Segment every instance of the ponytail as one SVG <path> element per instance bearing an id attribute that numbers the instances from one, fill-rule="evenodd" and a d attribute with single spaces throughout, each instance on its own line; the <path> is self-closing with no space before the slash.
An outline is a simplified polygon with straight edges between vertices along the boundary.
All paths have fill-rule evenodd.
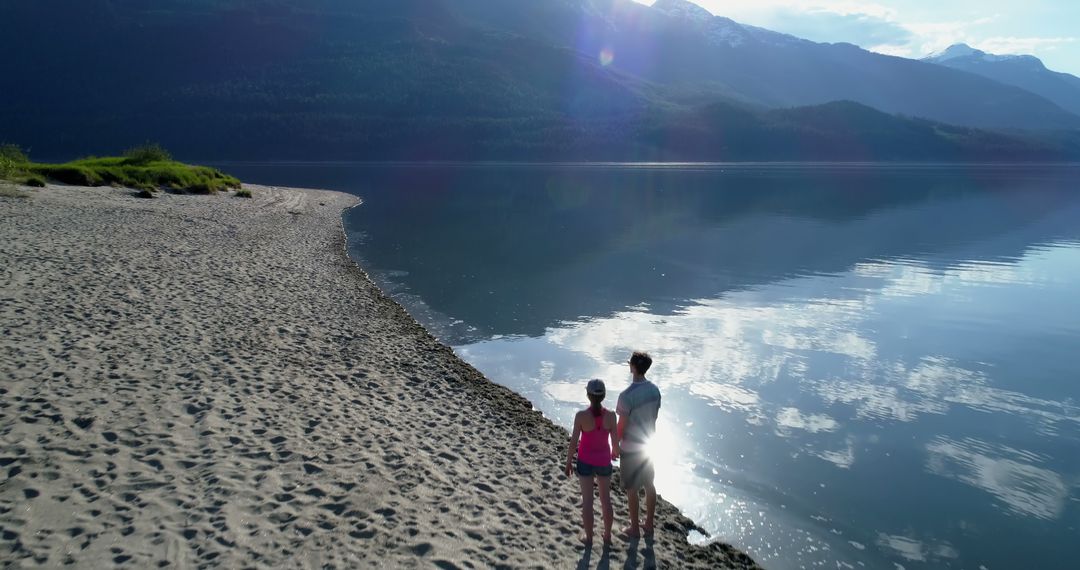
<path id="1" fill-rule="evenodd" d="M 601 395 L 597 396 L 593 395 L 589 395 L 590 405 L 590 409 L 594 416 L 599 415 L 602 409 L 602 405 L 601 404 L 605 396 Z"/>

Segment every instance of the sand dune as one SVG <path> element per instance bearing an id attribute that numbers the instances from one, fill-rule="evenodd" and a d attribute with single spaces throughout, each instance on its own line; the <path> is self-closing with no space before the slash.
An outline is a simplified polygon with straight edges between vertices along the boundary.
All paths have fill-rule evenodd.
<path id="1" fill-rule="evenodd" d="M 597 547 L 586 556 L 575 543 L 578 527 L 577 486 L 561 474 L 566 433 L 534 411 L 526 400 L 488 381 L 434 339 L 374 286 L 345 254 L 340 212 L 357 201 L 353 196 L 323 191 L 252 187 L 255 197 L 165 195 L 149 201 L 117 189 L 49 186 L 24 199 L 0 197 L 0 564 L 6 567 L 204 567 L 606 567 L 753 567 L 752 560 L 724 545 L 689 546 L 685 535 L 694 524 L 665 502 L 660 506 L 656 544 L 616 542 L 608 557 Z M 616 519 L 626 520 L 625 499 L 619 496 Z"/>

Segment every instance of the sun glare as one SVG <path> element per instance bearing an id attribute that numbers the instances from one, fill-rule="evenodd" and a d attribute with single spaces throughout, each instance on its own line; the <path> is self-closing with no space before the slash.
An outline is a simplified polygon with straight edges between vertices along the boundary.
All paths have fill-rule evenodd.
<path id="1" fill-rule="evenodd" d="M 678 462 L 680 451 L 676 436 L 668 423 L 658 420 L 656 431 L 645 445 L 645 453 L 653 462 L 656 467 L 658 479 L 662 478 L 662 474 Z"/>
<path id="2" fill-rule="evenodd" d="M 613 50 L 609 48 L 605 48 L 600 51 L 599 57 L 599 61 L 602 66 L 607 66 L 611 64 L 614 60 L 615 56 Z"/>

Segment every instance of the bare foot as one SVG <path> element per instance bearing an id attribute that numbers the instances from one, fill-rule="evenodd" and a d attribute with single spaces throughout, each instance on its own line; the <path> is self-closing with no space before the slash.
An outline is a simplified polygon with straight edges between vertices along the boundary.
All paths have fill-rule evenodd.
<path id="1" fill-rule="evenodd" d="M 593 538 L 583 533 L 578 536 L 580 543 L 586 546 L 591 546 Z"/>
<path id="2" fill-rule="evenodd" d="M 644 536 L 649 538 L 653 537 L 654 533 L 654 528 L 651 526 L 645 526 L 644 524 L 641 528 L 642 532 Z"/>
<path id="3" fill-rule="evenodd" d="M 620 531 L 619 536 L 626 540 L 635 540 L 640 538 L 640 532 L 638 528 L 633 526 L 624 528 Z"/>

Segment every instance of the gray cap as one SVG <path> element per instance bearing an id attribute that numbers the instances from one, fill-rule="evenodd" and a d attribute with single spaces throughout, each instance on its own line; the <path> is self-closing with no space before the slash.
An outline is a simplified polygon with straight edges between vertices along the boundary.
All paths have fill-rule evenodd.
<path id="1" fill-rule="evenodd" d="M 593 379 L 588 382 L 587 387 L 587 393 L 591 395 L 602 395 L 606 394 L 606 389 L 605 385 L 603 381 L 599 379 Z"/>

